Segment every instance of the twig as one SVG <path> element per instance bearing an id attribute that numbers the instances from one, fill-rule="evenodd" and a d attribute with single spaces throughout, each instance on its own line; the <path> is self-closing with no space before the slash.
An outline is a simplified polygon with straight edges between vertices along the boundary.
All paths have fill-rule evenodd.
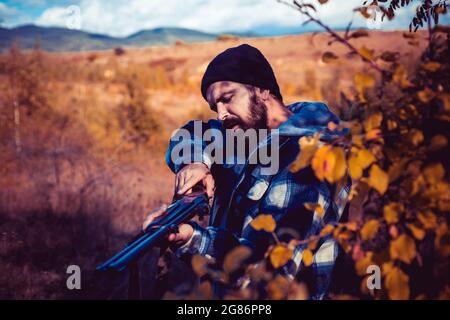
<path id="1" fill-rule="evenodd" d="M 288 6 L 297 10 L 302 14 L 308 17 L 310 19 L 307 21 L 312 21 L 324 29 L 337 41 L 341 43 L 347 47 L 351 52 L 361 57 L 363 61 L 369 64 L 373 68 L 381 73 L 386 72 L 386 70 L 382 69 L 379 65 L 372 60 L 367 58 L 359 52 L 359 50 L 354 47 L 350 42 L 342 37 L 333 30 L 328 26 L 318 19 L 313 17 L 307 10 L 303 10 L 302 4 L 301 4 L 296 0 L 292 0 L 295 6 L 286 1 L 282 0 L 275 0 L 278 2 Z"/>

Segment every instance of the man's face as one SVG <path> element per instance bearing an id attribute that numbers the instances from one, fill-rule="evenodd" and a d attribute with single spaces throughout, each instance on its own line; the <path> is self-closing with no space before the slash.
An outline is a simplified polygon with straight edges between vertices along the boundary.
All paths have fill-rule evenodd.
<path id="1" fill-rule="evenodd" d="M 230 81 L 220 81 L 212 84 L 208 87 L 207 94 L 207 99 L 210 106 L 213 111 L 217 112 L 217 117 L 222 123 L 224 129 L 242 129 L 244 130 L 252 128 L 257 129 L 267 129 L 267 107 L 257 93 L 257 88 Z"/>

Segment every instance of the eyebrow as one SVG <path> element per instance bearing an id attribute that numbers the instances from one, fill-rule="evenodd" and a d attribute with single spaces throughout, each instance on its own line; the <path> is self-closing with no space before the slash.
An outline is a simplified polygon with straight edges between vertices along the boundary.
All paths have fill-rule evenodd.
<path id="1" fill-rule="evenodd" d="M 230 90 L 225 92 L 219 96 L 219 97 L 214 104 L 210 105 L 210 106 L 212 109 L 216 109 L 217 107 L 216 105 L 218 101 L 221 101 L 224 97 L 225 96 L 228 94 L 234 94 L 236 91 L 236 89 L 230 89 Z"/>

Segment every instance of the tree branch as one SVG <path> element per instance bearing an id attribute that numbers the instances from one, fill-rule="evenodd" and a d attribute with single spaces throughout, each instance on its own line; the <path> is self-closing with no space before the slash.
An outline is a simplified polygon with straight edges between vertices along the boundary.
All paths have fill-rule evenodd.
<path id="1" fill-rule="evenodd" d="M 324 29 L 337 41 L 345 46 L 353 53 L 361 57 L 363 61 L 367 63 L 373 68 L 381 73 L 387 71 L 380 67 L 377 63 L 372 60 L 367 58 L 360 53 L 358 49 L 353 46 L 349 41 L 342 37 L 333 30 L 328 26 L 326 25 L 320 20 L 312 16 L 308 11 L 303 8 L 303 5 L 296 0 L 293 0 L 294 5 L 286 1 L 282 0 L 275 0 L 278 2 L 293 8 L 298 11 L 302 14 L 309 18 L 309 20 L 315 23 Z"/>

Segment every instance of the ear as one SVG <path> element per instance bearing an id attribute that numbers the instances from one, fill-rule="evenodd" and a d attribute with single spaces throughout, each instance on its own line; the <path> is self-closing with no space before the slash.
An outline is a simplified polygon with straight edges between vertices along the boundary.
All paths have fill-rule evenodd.
<path id="1" fill-rule="evenodd" d="M 263 101 L 267 101 L 270 97 L 270 91 L 267 89 L 262 89 L 258 90 L 260 91 L 260 96 Z"/>

